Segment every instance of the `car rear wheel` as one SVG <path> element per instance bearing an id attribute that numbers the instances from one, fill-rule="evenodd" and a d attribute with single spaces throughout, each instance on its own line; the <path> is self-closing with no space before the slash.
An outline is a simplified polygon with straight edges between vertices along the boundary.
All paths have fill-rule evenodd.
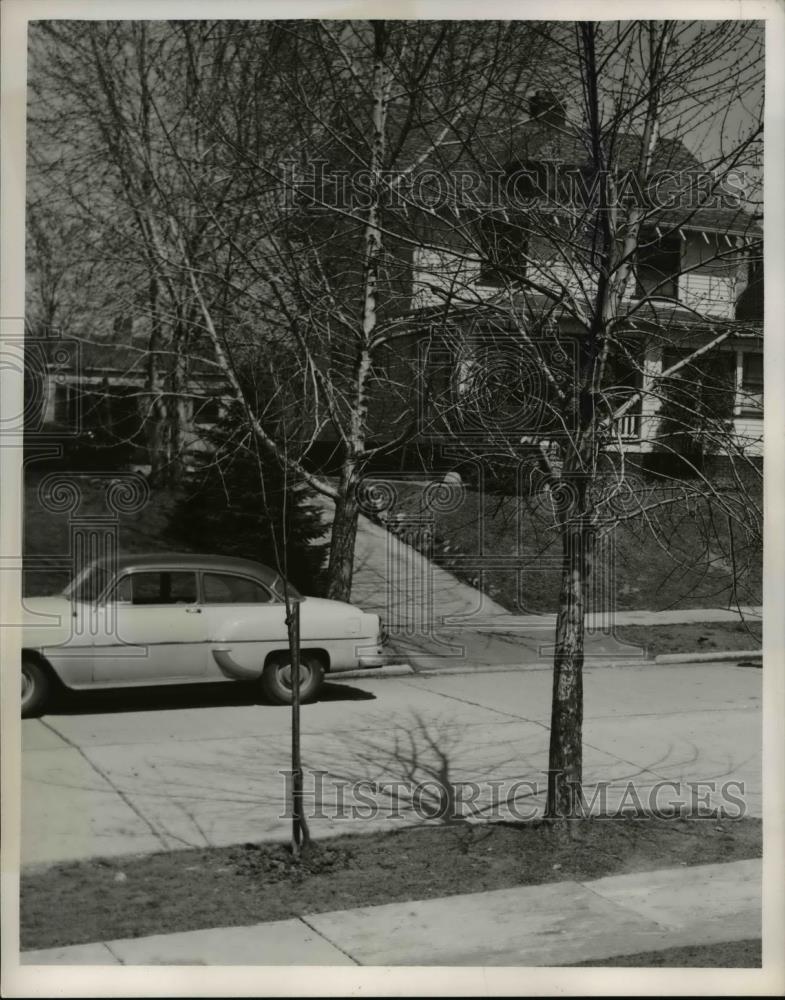
<path id="1" fill-rule="evenodd" d="M 288 656 L 282 656 L 270 660 L 264 669 L 262 676 L 262 690 L 268 699 L 278 704 L 291 704 L 293 697 L 292 686 L 293 674 Z M 312 654 L 306 654 L 301 657 L 300 666 L 300 699 L 303 703 L 314 699 L 323 682 L 324 668 L 319 658 Z"/>
<path id="2" fill-rule="evenodd" d="M 51 689 L 51 684 L 45 669 L 31 657 L 23 655 L 21 671 L 21 713 L 23 718 L 34 717 L 41 714 L 48 700 Z"/>

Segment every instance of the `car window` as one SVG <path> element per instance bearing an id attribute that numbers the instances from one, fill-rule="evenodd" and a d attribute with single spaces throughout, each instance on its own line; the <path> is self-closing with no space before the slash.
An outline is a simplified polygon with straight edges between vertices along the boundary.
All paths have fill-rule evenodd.
<path id="1" fill-rule="evenodd" d="M 197 598 L 196 574 L 192 572 L 172 571 L 174 572 L 158 571 L 134 573 L 130 575 L 132 591 L 132 604 L 137 605 L 187 604 L 195 603 Z"/>
<path id="2" fill-rule="evenodd" d="M 74 579 L 64 591 L 64 595 L 74 601 L 83 602 L 94 602 L 99 598 L 111 581 L 109 570 L 100 563 L 87 568 Z"/>
<path id="3" fill-rule="evenodd" d="M 109 600 L 119 603 L 132 603 L 132 583 L 130 575 L 125 575 L 119 581 L 114 588 Z"/>
<path id="4" fill-rule="evenodd" d="M 285 592 L 287 592 L 291 601 L 301 601 L 302 597 L 298 591 L 289 583 L 285 584 L 284 579 L 277 574 L 270 586 L 277 600 L 281 602 L 285 602 Z"/>
<path id="5" fill-rule="evenodd" d="M 203 573 L 203 590 L 205 603 L 213 604 L 234 603 L 238 604 L 257 603 L 269 603 L 273 600 L 269 590 L 261 584 L 248 578 L 236 576 L 229 574 Z"/>

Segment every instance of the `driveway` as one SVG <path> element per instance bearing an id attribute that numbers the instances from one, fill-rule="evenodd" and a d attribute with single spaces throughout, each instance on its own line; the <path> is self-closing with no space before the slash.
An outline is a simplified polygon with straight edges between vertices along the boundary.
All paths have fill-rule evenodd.
<path id="1" fill-rule="evenodd" d="M 23 722 L 23 864 L 250 841 L 286 839 L 291 825 L 285 814 L 285 773 L 290 765 L 289 710 L 255 703 L 240 686 L 224 685 L 93 695 L 72 700 L 56 714 Z M 541 809 L 547 759 L 551 671 L 523 668 L 504 672 L 363 679 L 327 684 L 319 703 L 302 707 L 306 801 L 315 837 L 424 821 L 444 790 L 460 784 L 475 815 L 529 816 Z M 675 782 L 657 802 L 702 800 L 761 815 L 761 671 L 725 663 L 663 666 L 589 666 L 585 673 L 584 784 L 595 809 L 647 803 L 664 782 Z M 357 799 L 348 784 L 364 780 L 365 799 Z"/>

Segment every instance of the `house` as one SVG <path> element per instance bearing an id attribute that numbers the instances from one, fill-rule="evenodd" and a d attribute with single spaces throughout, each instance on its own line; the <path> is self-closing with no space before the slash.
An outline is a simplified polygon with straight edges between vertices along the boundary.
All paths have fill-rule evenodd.
<path id="1" fill-rule="evenodd" d="M 517 129 L 491 172 L 468 204 L 455 195 L 421 214 L 420 244 L 411 251 L 411 310 L 428 330 L 428 358 L 421 356 L 431 398 L 425 437 L 447 441 L 484 421 L 468 404 L 487 406 L 485 432 L 494 423 L 491 410 L 498 405 L 504 414 L 502 437 L 522 430 L 521 441 L 555 433 L 542 422 L 549 406 L 535 406 L 538 391 L 547 405 L 541 370 L 526 362 L 524 343 L 552 367 L 549 350 L 574 347 L 591 308 L 599 274 L 592 248 L 598 214 L 586 149 L 567 121 L 563 103 L 540 91 L 532 98 L 529 120 Z M 613 340 L 605 398 L 609 416 L 638 390 L 639 396 L 614 423 L 607 450 L 646 455 L 690 452 L 690 457 L 723 454 L 729 445 L 756 460 L 762 456 L 763 404 L 763 293 L 761 225 L 726 184 L 719 184 L 678 139 L 661 140 L 655 147 L 651 190 L 635 191 L 631 169 L 641 149 L 636 135 L 618 135 L 613 177 L 617 201 L 616 226 L 631 197 L 643 205 L 640 238 L 626 275 L 618 268 L 620 308 L 613 318 Z M 724 416 L 725 436 L 710 433 L 704 418 L 711 408 Z M 674 368 L 691 353 L 716 341 L 718 346 L 690 366 Z M 673 378 L 657 381 L 663 373 L 675 368 Z M 515 381 L 526 387 L 513 396 Z M 450 324 L 442 324 L 449 304 Z"/>
<path id="2" fill-rule="evenodd" d="M 369 393 L 368 449 L 378 448 L 378 467 L 412 469 L 452 464 L 447 452 L 455 441 L 485 447 L 490 428 L 504 446 L 558 437 L 565 429 L 554 416 L 545 369 L 565 382 L 599 277 L 594 247 L 596 220 L 594 178 L 580 135 L 570 128 L 563 103 L 541 91 L 532 97 L 527 121 L 505 130 L 491 129 L 470 161 L 464 149 L 408 151 L 409 160 L 423 169 L 409 178 L 409 205 L 387 211 L 378 315 L 397 334 L 374 354 L 371 379 L 384 384 L 383 391 Z M 702 165 L 678 139 L 662 139 L 655 148 L 652 191 L 635 191 L 626 168 L 640 153 L 640 139 L 619 134 L 613 177 L 619 206 L 641 198 L 645 217 L 634 258 L 613 273 L 620 291 L 603 400 L 609 418 L 632 397 L 632 402 L 610 426 L 606 450 L 647 456 L 680 452 L 721 453 L 728 441 L 755 459 L 762 455 L 763 393 L 761 225 L 728 189 L 714 190 Z M 213 366 L 195 363 L 180 377 L 178 405 L 164 375 L 152 381 L 142 318 L 75 345 L 59 362 L 54 347 L 43 345 L 38 380 L 45 385 L 35 421 L 39 438 L 75 429 L 140 465 L 149 464 L 151 451 L 160 450 L 161 409 L 174 419 L 175 453 L 192 458 L 209 447 L 204 435 L 219 418 L 231 396 Z M 331 470 L 340 452 L 341 432 L 323 419 L 305 460 L 314 468 Z M 720 346 L 684 371 L 673 399 L 659 391 L 658 379 L 689 352 L 717 340 Z M 326 259 L 351 289 L 359 259 L 353 243 L 344 256 L 332 245 Z M 729 435 L 724 442 L 708 434 L 705 414 L 720 401 Z M 336 339 L 324 364 L 351 371 L 354 344 L 342 345 Z"/>
<path id="3" fill-rule="evenodd" d="M 224 382 L 207 366 L 191 361 L 178 407 L 168 406 L 163 415 L 157 404 L 170 398 L 164 385 L 151 387 L 150 357 L 143 340 L 133 336 L 133 325 L 129 318 L 122 329 L 105 338 L 88 341 L 65 337 L 39 338 L 29 335 L 26 344 L 25 379 L 29 405 L 26 410 L 25 441 L 32 457 L 36 448 L 49 455 L 54 444 L 71 464 L 107 467 L 135 467 L 149 472 L 152 462 L 151 449 L 157 446 L 156 439 L 162 419 L 177 420 L 176 449 L 188 469 L 209 446 L 204 437 L 220 418 L 229 400 Z"/>

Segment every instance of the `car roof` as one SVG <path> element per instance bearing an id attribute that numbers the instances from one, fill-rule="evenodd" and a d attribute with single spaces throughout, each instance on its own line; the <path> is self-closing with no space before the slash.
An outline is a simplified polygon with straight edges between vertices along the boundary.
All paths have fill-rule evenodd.
<path id="1" fill-rule="evenodd" d="M 108 557 L 96 561 L 101 564 L 115 566 L 120 570 L 152 568 L 161 569 L 206 569 L 212 571 L 240 572 L 252 575 L 263 582 L 271 584 L 282 577 L 277 571 L 265 565 L 252 560 L 236 557 L 207 554 L 167 552 L 121 554 L 115 560 Z"/>

